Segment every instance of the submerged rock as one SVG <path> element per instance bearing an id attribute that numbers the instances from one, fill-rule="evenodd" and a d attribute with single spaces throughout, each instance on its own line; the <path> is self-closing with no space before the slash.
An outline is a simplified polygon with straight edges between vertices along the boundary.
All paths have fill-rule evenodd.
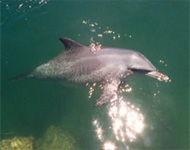
<path id="1" fill-rule="evenodd" d="M 15 137 L 11 139 L 8 139 L 0 141 L 0 150 L 32 150 L 34 149 L 33 142 L 34 138 L 32 137 Z"/>
<path id="2" fill-rule="evenodd" d="M 60 127 L 50 126 L 44 134 L 42 138 L 41 138 L 36 141 L 35 148 L 38 150 L 69 150 L 74 150 L 76 149 L 75 145 L 75 141 L 70 134 L 66 132 L 61 129 Z"/>

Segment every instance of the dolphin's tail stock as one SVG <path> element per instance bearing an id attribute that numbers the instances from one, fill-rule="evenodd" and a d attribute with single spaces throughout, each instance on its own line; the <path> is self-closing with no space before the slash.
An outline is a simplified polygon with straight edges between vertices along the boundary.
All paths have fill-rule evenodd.
<path id="1" fill-rule="evenodd" d="M 29 71 L 24 73 L 23 73 L 16 76 L 8 79 L 10 81 L 14 81 L 21 80 L 27 78 L 33 77 L 32 72 L 33 71 Z"/>

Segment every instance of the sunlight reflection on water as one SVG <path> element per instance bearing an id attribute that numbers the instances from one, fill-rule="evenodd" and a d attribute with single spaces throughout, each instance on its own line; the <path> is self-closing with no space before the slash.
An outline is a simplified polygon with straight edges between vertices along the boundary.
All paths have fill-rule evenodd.
<path id="1" fill-rule="evenodd" d="M 114 133 L 117 140 L 120 141 L 125 142 L 127 139 L 132 142 L 132 141 L 136 139 L 136 134 L 141 133 L 144 127 L 144 120 L 143 115 L 139 112 L 139 108 L 137 108 L 129 103 L 127 104 L 123 99 L 123 97 L 121 97 L 117 102 L 116 100 L 113 104 L 112 102 L 108 112 L 108 115 L 111 119 L 112 123 L 112 127 L 113 133 Z"/>
<path id="2" fill-rule="evenodd" d="M 136 140 L 137 136 L 138 135 L 142 133 L 145 126 L 144 119 L 144 118 L 139 108 L 135 107 L 132 103 L 131 105 L 130 102 L 126 102 L 123 97 L 121 97 L 116 100 L 112 101 L 108 106 L 107 116 L 109 117 L 111 125 L 106 128 L 109 129 L 114 136 L 114 139 L 119 142 L 121 142 L 127 146 L 129 146 L 127 144 L 128 142 L 132 142 Z M 114 144 L 108 137 L 108 139 L 103 135 L 104 131 L 101 126 L 100 123 L 102 120 L 100 120 L 96 119 L 92 122 L 95 127 L 95 130 L 97 138 L 102 142 L 103 142 L 103 149 L 106 150 L 113 150 L 117 149 L 116 144 Z"/>

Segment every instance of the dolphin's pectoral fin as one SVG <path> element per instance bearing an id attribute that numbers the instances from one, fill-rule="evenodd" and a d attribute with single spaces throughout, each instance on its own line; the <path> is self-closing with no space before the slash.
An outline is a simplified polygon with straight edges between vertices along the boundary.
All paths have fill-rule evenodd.
<path id="1" fill-rule="evenodd" d="M 120 83 L 120 80 L 113 80 L 105 84 L 104 88 L 100 97 L 97 101 L 96 100 L 95 106 L 100 106 L 108 102 L 116 99 L 117 97 L 117 93 L 118 87 Z"/>

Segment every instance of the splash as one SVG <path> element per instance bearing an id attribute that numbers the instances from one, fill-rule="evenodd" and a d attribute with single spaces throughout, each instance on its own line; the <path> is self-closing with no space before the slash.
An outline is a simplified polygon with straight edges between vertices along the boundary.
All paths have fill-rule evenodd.
<path id="1" fill-rule="evenodd" d="M 168 63 L 167 65 L 166 61 L 162 60 L 161 58 L 159 61 L 160 65 L 161 63 L 164 67 L 168 67 Z M 169 82 L 173 81 L 172 80 L 168 78 L 166 82 L 168 81 Z"/>
<path id="2" fill-rule="evenodd" d="M 106 27 L 102 27 L 98 24 L 100 23 L 94 22 L 89 21 L 91 20 L 84 20 L 83 19 L 82 24 L 86 25 L 89 29 L 89 30 L 91 33 L 95 33 L 97 34 L 96 36 L 100 38 L 104 37 L 106 35 L 110 35 L 108 36 L 112 37 L 113 40 L 121 38 L 121 34 L 115 31 L 108 26 Z"/>
<path id="3" fill-rule="evenodd" d="M 3 16 L 4 21 L 2 22 L 6 22 L 12 19 L 13 18 L 22 19 L 23 17 L 26 22 L 29 19 L 27 14 L 35 11 L 38 9 L 39 9 L 44 6 L 50 1 L 48 0 L 26 0 L 22 1 L 18 0 L 16 1 L 4 1 L 2 5 L 2 7 L 3 11 L 7 11 L 7 13 L 3 13 L 7 15 L 5 16 Z M 39 15 L 42 15 L 46 12 L 43 13 Z"/>
<path id="4" fill-rule="evenodd" d="M 89 92 L 88 90 L 89 96 L 88 97 L 89 99 L 92 98 L 93 93 L 96 86 L 96 82 L 94 82 L 91 87 L 89 83 L 86 83 L 86 87 L 90 86 L 89 87 Z"/>
<path id="5" fill-rule="evenodd" d="M 98 139 L 101 140 L 102 140 L 103 135 L 102 137 L 103 133 L 103 131 L 101 126 L 100 125 L 99 121 L 97 119 L 93 121 L 93 124 L 95 127 L 96 128 L 95 131 L 96 134 Z"/>
<path id="6" fill-rule="evenodd" d="M 92 47 L 92 51 L 96 51 L 98 48 L 99 47 L 95 47 L 101 45 L 100 42 L 95 42 L 98 40 L 102 38 L 111 38 L 112 40 L 116 40 L 121 38 L 122 37 L 126 37 L 131 40 L 132 36 L 131 34 L 121 34 L 114 29 L 110 28 L 112 27 L 106 26 L 101 26 L 100 23 L 94 22 L 88 19 L 89 20 L 83 20 L 80 22 L 88 28 L 86 29 L 88 29 L 90 33 L 89 34 L 91 35 L 90 44 L 89 46 Z M 81 36 L 81 34 L 77 34 L 80 36 Z M 94 40 L 95 39 L 97 40 Z"/>

